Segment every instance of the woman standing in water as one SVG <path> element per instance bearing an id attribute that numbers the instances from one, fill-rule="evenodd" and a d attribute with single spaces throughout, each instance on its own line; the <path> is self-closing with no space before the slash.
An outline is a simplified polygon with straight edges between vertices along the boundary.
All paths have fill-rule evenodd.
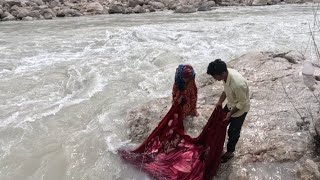
<path id="1" fill-rule="evenodd" d="M 195 81 L 195 73 L 193 67 L 190 65 L 186 65 L 180 64 L 176 70 L 175 77 L 175 81 L 173 86 L 172 95 L 172 103 L 174 104 L 179 103 L 182 107 L 183 123 L 186 133 L 189 128 L 192 128 L 193 124 L 193 120 L 195 116 L 199 116 L 196 108 L 197 100 L 197 87 Z"/>

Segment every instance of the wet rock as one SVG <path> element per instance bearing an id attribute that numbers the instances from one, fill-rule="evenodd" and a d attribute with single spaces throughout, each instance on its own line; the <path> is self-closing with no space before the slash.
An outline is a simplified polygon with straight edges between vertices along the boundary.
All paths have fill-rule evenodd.
<path id="1" fill-rule="evenodd" d="M 8 12 L 5 12 L 4 14 L 4 18 L 1 20 L 5 21 L 9 21 L 17 19 L 16 18 Z"/>
<path id="2" fill-rule="evenodd" d="M 59 11 L 58 11 L 56 16 L 59 17 L 70 17 L 81 16 L 81 15 L 77 10 L 68 8 L 65 8 L 63 9 Z"/>
<path id="3" fill-rule="evenodd" d="M 21 19 L 28 16 L 30 13 L 30 11 L 24 8 L 19 8 L 18 11 L 18 13 L 16 17 L 20 19 Z"/>
<path id="4" fill-rule="evenodd" d="M 129 0 L 129 7 L 130 7 L 134 8 L 138 5 L 142 6 L 144 3 L 144 1 L 142 0 Z"/>
<path id="5" fill-rule="evenodd" d="M 90 3 L 86 5 L 86 12 L 92 12 L 94 14 L 99 14 L 103 13 L 104 9 L 102 5 L 100 3 L 96 2 L 92 3 Z"/>
<path id="6" fill-rule="evenodd" d="M 214 1 L 210 1 L 208 2 L 202 2 L 199 4 L 198 11 L 207 11 L 211 10 L 211 7 L 215 5 Z"/>
<path id="7" fill-rule="evenodd" d="M 52 19 L 53 17 L 54 16 L 50 13 L 47 13 L 47 12 L 43 14 L 44 19 Z"/>
<path id="8" fill-rule="evenodd" d="M 0 9 L 0 17 L 1 19 L 4 15 L 4 13 L 2 9 Z"/>
<path id="9" fill-rule="evenodd" d="M 134 13 L 145 13 L 146 11 L 142 6 L 138 5 L 136 5 L 136 6 L 133 10 Z"/>
<path id="10" fill-rule="evenodd" d="M 268 1 L 269 0 L 253 0 L 252 3 L 253 6 L 260 6 L 267 5 Z"/>
<path id="11" fill-rule="evenodd" d="M 151 5 L 154 9 L 164 9 L 165 7 L 166 6 L 162 3 L 160 2 L 156 2 L 152 1 L 147 4 Z"/>
<path id="12" fill-rule="evenodd" d="M 177 6 L 177 7 L 174 12 L 177 13 L 192 13 L 197 11 L 197 7 L 196 9 L 193 5 L 186 5 L 182 6 Z"/>
<path id="13" fill-rule="evenodd" d="M 33 18 L 29 16 L 25 16 L 27 17 L 23 17 L 22 20 L 26 21 L 30 21 L 34 19 Z"/>
<path id="14" fill-rule="evenodd" d="M 56 16 L 55 15 L 55 14 L 51 9 L 47 8 L 49 9 L 44 9 L 40 10 L 41 15 L 46 19 L 51 19 Z"/>
<path id="15" fill-rule="evenodd" d="M 124 7 L 122 5 L 118 5 L 114 4 L 115 5 L 111 5 L 108 12 L 110 13 L 108 14 L 122 13 L 126 12 L 125 11 Z"/>
<path id="16" fill-rule="evenodd" d="M 41 15 L 39 10 L 35 10 L 31 12 L 30 12 L 29 16 L 36 19 L 40 19 L 40 17 Z"/>

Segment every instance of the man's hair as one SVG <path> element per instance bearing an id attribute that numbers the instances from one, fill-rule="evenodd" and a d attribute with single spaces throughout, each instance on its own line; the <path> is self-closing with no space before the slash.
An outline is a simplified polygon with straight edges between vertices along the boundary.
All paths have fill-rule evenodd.
<path id="1" fill-rule="evenodd" d="M 209 63 L 207 70 L 207 74 L 211 75 L 212 76 L 216 75 L 220 75 L 224 72 L 227 72 L 227 66 L 225 62 L 220 59 L 218 59 L 214 60 L 215 61 Z"/>

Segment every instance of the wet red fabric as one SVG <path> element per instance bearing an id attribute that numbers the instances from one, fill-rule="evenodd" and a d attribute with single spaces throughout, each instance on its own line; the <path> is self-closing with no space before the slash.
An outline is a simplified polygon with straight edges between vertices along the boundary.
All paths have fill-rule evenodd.
<path id="1" fill-rule="evenodd" d="M 145 141 L 136 149 L 132 151 L 123 150 L 119 150 L 119 153 L 122 158 L 149 174 L 153 179 L 162 180 L 210 180 L 215 176 L 220 164 L 220 160 L 225 139 L 227 123 L 222 122 L 226 114 L 221 107 L 216 107 L 200 135 L 194 139 L 184 133 L 182 114 L 181 107 L 178 105 L 174 105 L 169 111 L 158 125 Z"/>

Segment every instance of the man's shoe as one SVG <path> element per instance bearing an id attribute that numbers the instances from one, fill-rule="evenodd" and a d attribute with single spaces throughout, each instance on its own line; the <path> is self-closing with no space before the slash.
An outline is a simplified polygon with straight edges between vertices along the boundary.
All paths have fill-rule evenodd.
<path id="1" fill-rule="evenodd" d="M 225 163 L 230 159 L 234 157 L 234 153 L 232 152 L 226 152 L 221 158 L 221 163 Z"/>

